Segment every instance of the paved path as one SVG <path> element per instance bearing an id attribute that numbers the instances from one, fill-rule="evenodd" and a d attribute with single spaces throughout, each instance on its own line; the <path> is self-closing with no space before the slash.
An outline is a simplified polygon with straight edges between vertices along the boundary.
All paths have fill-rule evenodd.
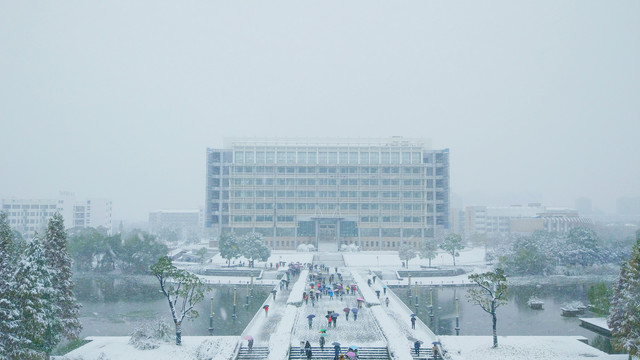
<path id="1" fill-rule="evenodd" d="M 299 346 L 301 341 L 308 341 L 314 346 L 319 346 L 320 329 L 326 329 L 326 346 L 330 347 L 333 342 L 338 342 L 343 345 L 368 346 L 386 346 L 386 342 L 371 313 L 370 309 L 363 306 L 358 313 L 357 320 L 355 320 L 352 313 L 347 321 L 343 308 L 358 308 L 356 299 L 361 295 L 344 295 L 342 299 L 334 296 L 333 300 L 327 295 L 323 295 L 313 306 L 310 299 L 307 304 L 303 303 L 298 309 L 291 346 Z M 328 322 L 325 317 L 331 309 L 340 315 L 339 316 L 335 327 L 328 327 Z M 343 285 L 352 284 L 353 280 L 348 270 L 340 269 L 343 275 Z M 315 315 L 311 329 L 308 324 L 308 315 Z M 334 273 L 335 268 L 329 272 Z"/>

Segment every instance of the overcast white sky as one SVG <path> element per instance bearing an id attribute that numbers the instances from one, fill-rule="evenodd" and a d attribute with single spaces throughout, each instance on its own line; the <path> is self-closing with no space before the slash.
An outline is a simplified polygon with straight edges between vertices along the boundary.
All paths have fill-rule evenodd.
<path id="1" fill-rule="evenodd" d="M 590 197 L 595 207 L 613 213 L 618 196 L 640 196 L 640 1 L 425 1 L 280 1 L 159 2 L 155 1 L 0 1 L 0 192 L 1 196 L 54 197 L 62 190 L 75 192 L 78 198 L 105 197 L 114 201 L 114 219 L 145 220 L 150 210 L 204 206 L 206 147 L 221 147 L 224 136 L 335 137 L 377 137 L 395 135 L 432 138 L 433 147 L 451 149 L 451 186 L 458 203 L 501 205 L 539 201 L 551 206 L 573 206 L 576 197 Z"/>

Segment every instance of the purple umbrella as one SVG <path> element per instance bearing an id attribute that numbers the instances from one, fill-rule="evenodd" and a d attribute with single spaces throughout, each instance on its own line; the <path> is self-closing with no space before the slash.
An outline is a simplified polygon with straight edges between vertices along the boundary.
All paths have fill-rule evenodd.
<path id="1" fill-rule="evenodd" d="M 306 317 L 310 319 L 315 317 L 317 315 L 311 314 Z"/>
<path id="2" fill-rule="evenodd" d="M 347 307 L 348 308 L 344 308 L 343 310 L 345 313 L 349 313 L 351 310 Z"/>

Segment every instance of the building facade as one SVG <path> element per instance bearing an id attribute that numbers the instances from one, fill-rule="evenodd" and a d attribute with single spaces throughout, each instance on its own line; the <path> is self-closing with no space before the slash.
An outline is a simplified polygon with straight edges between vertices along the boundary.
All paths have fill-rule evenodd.
<path id="1" fill-rule="evenodd" d="M 342 245 L 356 245 L 365 250 L 396 249 L 403 243 L 416 244 L 423 238 L 430 237 L 449 226 L 449 150 L 430 150 L 427 140 L 393 137 L 384 139 L 313 140 L 309 139 L 225 139 L 224 149 L 207 149 L 207 168 L 205 226 L 218 234 L 225 231 L 232 231 L 240 235 L 253 231 L 262 233 L 266 241 L 275 249 L 293 249 L 302 244 L 311 244 L 321 251 L 335 251 Z"/>
<path id="2" fill-rule="evenodd" d="M 109 235 L 112 230 L 112 204 L 111 200 L 99 199 L 76 200 L 73 193 L 61 192 L 57 198 L 49 199 L 5 198 L 1 199 L 0 211 L 6 212 L 8 216 L 9 226 L 29 239 L 37 232 L 42 233 L 47 226 L 50 218 L 57 212 L 62 215 L 67 229 L 95 227 L 104 227 Z"/>

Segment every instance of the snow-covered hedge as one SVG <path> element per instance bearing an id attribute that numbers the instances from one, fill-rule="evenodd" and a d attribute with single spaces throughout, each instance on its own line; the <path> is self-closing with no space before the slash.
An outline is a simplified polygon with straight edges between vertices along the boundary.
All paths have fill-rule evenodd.
<path id="1" fill-rule="evenodd" d="M 315 249 L 314 245 L 310 244 L 301 244 L 297 247 L 297 251 L 300 252 L 311 252 L 315 251 Z"/>
<path id="2" fill-rule="evenodd" d="M 195 357 L 199 360 L 229 360 L 229 354 L 235 354 L 235 351 L 239 345 L 238 337 L 217 337 L 202 342 L 195 350 Z"/>
<path id="3" fill-rule="evenodd" d="M 352 276 L 358 287 L 358 289 L 362 295 L 366 304 L 369 306 L 380 305 L 380 300 L 374 292 L 362 278 L 358 273 L 352 271 Z"/>
<path id="4" fill-rule="evenodd" d="M 298 307 L 288 304 L 278 326 L 269 339 L 269 351 L 268 360 L 284 360 L 289 359 L 289 353 L 292 334 L 298 312 Z"/>
<path id="5" fill-rule="evenodd" d="M 138 327 L 134 329 L 129 340 L 129 344 L 140 350 L 156 349 L 163 343 L 170 343 L 173 339 L 172 335 L 176 332 L 167 323 L 161 320 L 153 322 L 144 322 Z"/>
<path id="6" fill-rule="evenodd" d="M 307 279 L 309 272 L 308 270 L 302 270 L 297 281 L 294 284 L 291 291 L 287 301 L 287 305 L 294 305 L 298 306 L 302 304 L 303 298 L 302 300 L 303 293 L 306 289 Z"/>
<path id="7" fill-rule="evenodd" d="M 342 244 L 340 248 L 340 251 L 345 252 L 356 252 L 360 251 L 360 247 L 354 244 L 348 244 L 350 245 Z"/>
<path id="8" fill-rule="evenodd" d="M 396 320 L 389 317 L 386 313 L 384 309 L 379 306 L 373 306 L 371 311 L 388 343 L 388 348 L 392 359 L 397 360 L 411 359 L 412 357 L 411 352 L 412 344 L 405 336 L 398 336 L 398 334 L 402 334 L 402 330 L 397 325 Z"/>

